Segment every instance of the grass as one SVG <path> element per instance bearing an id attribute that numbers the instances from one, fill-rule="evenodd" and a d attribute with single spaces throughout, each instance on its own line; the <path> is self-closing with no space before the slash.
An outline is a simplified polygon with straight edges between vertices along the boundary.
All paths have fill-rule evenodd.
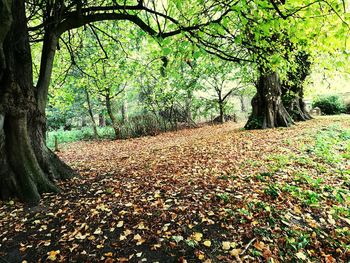
<path id="1" fill-rule="evenodd" d="M 61 129 L 54 131 L 49 131 L 47 135 L 47 143 L 50 148 L 53 148 L 55 144 L 55 138 L 56 136 L 59 144 L 86 140 L 90 140 L 94 139 L 94 136 L 92 128 L 88 127 L 84 127 L 80 129 L 74 129 L 67 131 Z M 114 132 L 112 128 L 113 127 L 98 127 L 98 132 L 100 140 L 101 139 L 113 139 L 114 137 Z"/>

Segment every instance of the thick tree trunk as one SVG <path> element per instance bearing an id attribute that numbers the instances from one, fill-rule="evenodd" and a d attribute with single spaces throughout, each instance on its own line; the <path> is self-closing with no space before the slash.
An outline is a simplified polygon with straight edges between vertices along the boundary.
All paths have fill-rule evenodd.
<path id="1" fill-rule="evenodd" d="M 285 106 L 287 110 L 292 117 L 296 121 L 304 121 L 312 119 L 311 115 L 307 112 L 305 103 L 304 102 L 304 98 L 303 85 L 307 77 L 310 73 L 311 64 L 309 60 L 309 56 L 306 52 L 300 51 L 296 56 L 297 69 L 288 73 L 288 80 L 290 81 L 284 83 L 282 92 L 283 92 L 282 98 Z"/>
<path id="2" fill-rule="evenodd" d="M 0 85 L 0 186 L 0 198 L 6 198 L 16 196 L 29 203 L 38 203 L 42 192 L 57 192 L 58 188 L 53 184 L 52 178 L 63 178 L 62 174 L 66 173 L 70 168 L 62 163 L 45 145 L 45 115 L 40 111 L 38 98 L 33 85 L 32 72 L 32 62 L 30 50 L 24 0 L 0 0 L 0 14 L 4 16 L 4 7 L 11 7 L 12 24 L 4 38 L 0 33 L 0 46 L 3 46 L 3 57 L 1 58 Z M 0 17 L 0 31 L 4 32 L 7 22 L 11 21 L 11 17 Z"/>
<path id="3" fill-rule="evenodd" d="M 306 108 L 305 103 L 303 100 L 303 98 L 298 95 L 293 95 L 288 98 L 287 102 L 284 103 L 286 109 L 294 121 L 304 121 L 312 119 L 311 115 L 307 112 Z"/>
<path id="4" fill-rule="evenodd" d="M 247 129 L 261 129 L 279 127 L 288 127 L 293 124 L 292 118 L 291 117 L 285 108 L 282 102 L 281 97 L 282 94 L 280 82 L 278 74 L 275 72 L 269 73 L 261 73 L 257 86 L 257 92 L 252 101 L 252 112 L 245 127 Z"/>
<path id="5" fill-rule="evenodd" d="M 117 119 L 114 114 L 112 110 L 111 101 L 111 99 L 109 95 L 107 95 L 106 98 L 106 106 L 108 114 L 111 120 L 113 129 L 114 129 L 115 135 L 115 139 L 117 139 L 121 138 L 121 132 L 118 123 Z"/>
<path id="6" fill-rule="evenodd" d="M 283 88 L 283 92 L 282 99 L 286 109 L 294 121 L 304 121 L 312 119 L 311 115 L 310 115 L 306 109 L 306 106 L 304 101 L 304 97 L 303 88 L 301 85 L 303 81 L 300 81 L 300 84 L 293 84 L 292 86 L 284 84 Z"/>

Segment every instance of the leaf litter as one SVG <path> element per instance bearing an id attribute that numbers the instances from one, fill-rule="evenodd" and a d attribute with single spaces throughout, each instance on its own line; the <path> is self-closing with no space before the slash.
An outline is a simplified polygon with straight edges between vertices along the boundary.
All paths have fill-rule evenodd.
<path id="1" fill-rule="evenodd" d="M 229 123 L 217 126 L 210 126 L 167 133 L 154 137 L 146 137 L 121 141 L 72 142 L 60 153 L 60 157 L 79 171 L 81 177 L 58 183 L 62 190 L 60 194 L 44 194 L 40 206 L 29 208 L 15 200 L 0 203 L 0 256 L 6 261 L 43 262 L 266 262 L 306 261 L 315 262 L 348 262 L 350 258 L 350 206 L 350 116 L 319 118 L 284 129 L 245 131 L 238 129 L 236 124 Z"/>

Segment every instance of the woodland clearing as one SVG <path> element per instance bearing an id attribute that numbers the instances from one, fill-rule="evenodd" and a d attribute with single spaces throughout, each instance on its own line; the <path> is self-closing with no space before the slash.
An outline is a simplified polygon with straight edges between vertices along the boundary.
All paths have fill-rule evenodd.
<path id="1" fill-rule="evenodd" d="M 0 262 L 41 262 L 50 261 L 73 262 L 264 262 L 296 262 L 300 261 L 323 262 L 348 262 L 350 258 L 350 119 L 348 115 L 329 117 L 319 117 L 307 122 L 300 122 L 290 128 L 244 131 L 233 123 L 165 133 L 157 136 L 115 141 L 91 141 L 71 143 L 64 146 L 59 156 L 77 170 L 82 177 L 57 183 L 61 189 L 61 194 L 44 194 L 39 206 L 30 209 L 17 200 L 0 202 Z"/>

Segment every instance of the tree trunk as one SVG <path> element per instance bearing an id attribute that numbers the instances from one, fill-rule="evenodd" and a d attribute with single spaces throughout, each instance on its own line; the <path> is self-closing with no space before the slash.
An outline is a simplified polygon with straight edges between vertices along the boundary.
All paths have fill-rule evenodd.
<path id="1" fill-rule="evenodd" d="M 99 127 L 105 127 L 106 125 L 105 118 L 104 114 L 100 113 L 99 116 Z"/>
<path id="2" fill-rule="evenodd" d="M 111 101 L 110 97 L 107 93 L 106 100 L 106 105 L 107 111 L 112 123 L 112 126 L 114 130 L 115 135 L 115 139 L 117 139 L 121 138 L 121 134 L 117 119 L 114 114 L 112 110 Z"/>
<path id="3" fill-rule="evenodd" d="M 284 95 L 289 97 L 288 98 L 284 104 L 286 109 L 294 121 L 304 121 L 312 119 L 311 115 L 310 115 L 306 109 L 306 106 L 304 101 L 300 94 L 295 94 L 291 95 Z"/>
<path id="4" fill-rule="evenodd" d="M 28 34 L 24 0 L 0 0 L 0 44 L 3 48 L 3 53 L 0 57 L 0 120 L 0 198 L 6 198 L 16 196 L 29 203 L 34 204 L 39 202 L 41 192 L 59 192 L 51 178 L 62 178 L 62 172 L 72 171 L 58 159 L 55 154 L 45 146 L 45 115 L 40 111 L 38 98 L 33 84 L 32 63 Z"/>
<path id="5" fill-rule="evenodd" d="M 303 100 L 304 98 L 303 85 L 306 79 L 310 73 L 311 62 L 309 60 L 309 54 L 303 51 L 299 51 L 296 56 L 296 69 L 288 73 L 288 82 L 284 83 L 282 92 L 283 92 L 282 98 L 285 106 L 287 110 L 292 117 L 296 121 L 304 121 L 312 119 L 311 115 L 307 111 Z"/>
<path id="6" fill-rule="evenodd" d="M 95 139 L 98 139 L 99 135 L 98 134 L 97 127 L 92 110 L 91 102 L 89 93 L 88 93 L 87 89 L 84 88 L 84 91 L 85 93 L 88 106 L 88 111 L 90 118 L 91 119 L 93 128 L 94 136 Z"/>
<path id="7" fill-rule="evenodd" d="M 122 119 L 122 123 L 124 123 L 128 121 L 128 112 L 127 101 L 123 101 L 122 103 L 121 110 Z"/>
<path id="8" fill-rule="evenodd" d="M 224 123 L 225 122 L 224 109 L 224 102 L 220 100 L 219 99 L 218 105 L 219 103 L 219 121 L 220 123 Z"/>
<path id="9" fill-rule="evenodd" d="M 244 97 L 245 96 L 241 95 L 239 97 L 240 100 L 241 112 L 246 112 L 247 111 L 245 105 Z"/>
<path id="10" fill-rule="evenodd" d="M 188 89 L 187 91 L 187 95 L 185 101 L 186 121 L 188 125 L 193 125 L 194 122 L 192 118 L 192 107 L 193 97 L 193 93 L 191 89 Z"/>
<path id="11" fill-rule="evenodd" d="M 245 127 L 247 129 L 261 129 L 279 127 L 287 127 L 292 126 L 293 122 L 291 117 L 285 108 L 282 102 L 281 98 L 281 94 L 282 94 L 280 81 L 277 72 L 268 73 L 261 73 L 257 86 L 257 91 L 256 95 L 252 98 L 252 112 Z"/>
<path id="12" fill-rule="evenodd" d="M 306 109 L 306 106 L 304 101 L 304 97 L 303 88 L 302 84 L 304 80 L 300 80 L 298 84 L 291 84 L 293 85 L 284 84 L 282 92 L 283 92 L 282 99 L 286 109 L 292 118 L 296 121 L 304 121 L 312 119 L 311 115 L 310 115 Z"/>

